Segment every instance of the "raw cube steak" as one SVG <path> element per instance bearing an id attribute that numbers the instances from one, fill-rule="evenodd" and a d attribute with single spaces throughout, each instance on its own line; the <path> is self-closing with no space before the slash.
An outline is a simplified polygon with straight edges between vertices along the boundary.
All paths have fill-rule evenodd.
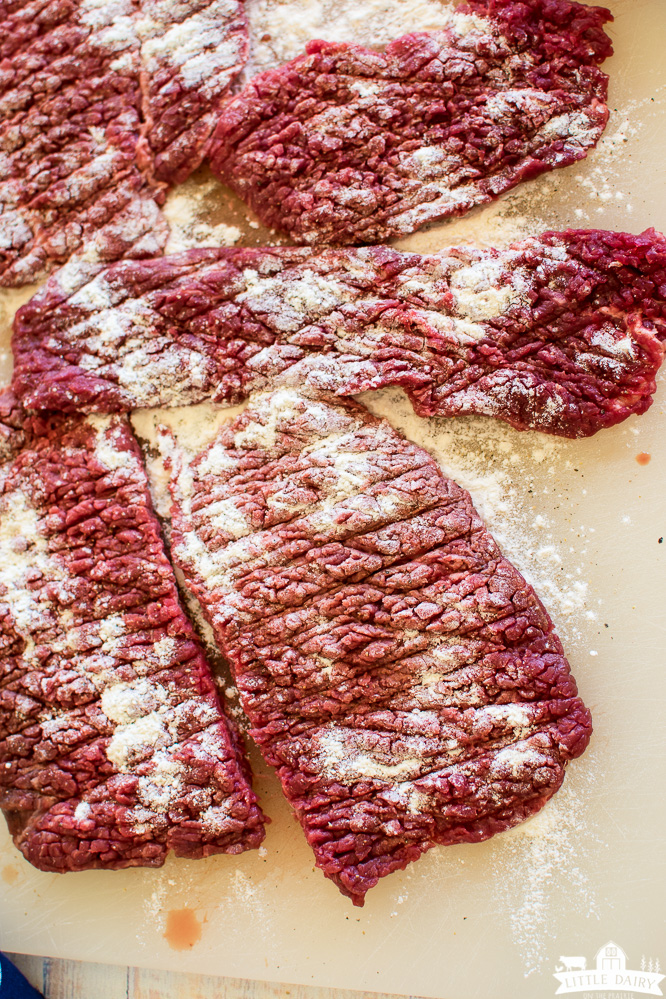
<path id="1" fill-rule="evenodd" d="M 241 0 L 193 0 L 187 4 L 165 0 L 15 0 L 3 4 L 0 19 L 0 285 L 21 285 L 37 278 L 81 249 L 104 260 L 161 253 L 168 230 L 157 206 L 163 199 L 163 185 L 181 180 L 201 163 L 214 123 L 213 113 L 246 58 L 246 27 Z"/>
<path id="2" fill-rule="evenodd" d="M 341 244 L 381 241 L 413 232 L 425 223 L 467 212 L 471 207 L 491 200 L 523 180 L 582 159 L 599 138 L 607 122 L 607 78 L 597 67 L 613 51 L 603 23 L 612 19 L 609 11 L 563 0 L 473 0 L 454 9 L 443 7 L 441 31 L 408 34 L 379 51 L 358 46 L 312 40 L 301 57 L 256 77 L 223 109 L 211 144 L 210 163 L 216 174 L 253 208 L 265 224 L 283 230 L 299 242 Z"/>
<path id="3" fill-rule="evenodd" d="M 0 473 L 0 802 L 19 850 L 39 869 L 55 871 L 161 865 L 170 849 L 180 856 L 199 857 L 219 852 L 235 853 L 260 845 L 264 826 L 237 738 L 221 711 L 210 670 L 179 602 L 172 569 L 165 555 L 138 449 L 125 419 L 120 416 L 35 420 L 25 447 Z"/>
<path id="4" fill-rule="evenodd" d="M 508 421 L 512 426 L 571 437 L 585 437 L 650 407 L 666 338 L 666 240 L 653 229 L 639 236 L 583 229 L 532 237 L 501 251 L 464 246 L 425 256 L 379 247 L 319 251 L 292 248 L 195 250 L 154 261 L 118 263 L 105 270 L 94 266 L 64 268 L 17 315 L 14 328 L 14 390 L 28 408 L 107 411 L 195 403 L 207 398 L 234 403 L 255 389 L 286 382 L 345 395 L 396 384 L 405 388 L 419 416 L 485 414 Z"/>
<path id="5" fill-rule="evenodd" d="M 380 877 L 406 865 L 434 845 L 481 841 L 530 817 L 559 789 L 566 764 L 585 750 L 592 728 L 551 621 L 531 587 L 503 556 L 477 515 L 468 494 L 444 476 L 428 454 L 356 404 L 307 397 L 288 387 L 253 398 L 248 408 L 197 455 L 185 451 L 165 428 L 162 439 L 171 473 L 173 501 L 172 550 L 231 663 L 253 734 L 269 764 L 275 767 L 323 872 L 358 905 Z"/>

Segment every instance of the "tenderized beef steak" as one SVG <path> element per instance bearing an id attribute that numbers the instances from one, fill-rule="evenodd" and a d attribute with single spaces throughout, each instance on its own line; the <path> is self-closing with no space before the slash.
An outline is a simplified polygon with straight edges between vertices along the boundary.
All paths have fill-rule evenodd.
<path id="1" fill-rule="evenodd" d="M 193 0 L 187 3 L 161 0 L 19 0 L 2 6 L 0 21 L 0 285 L 20 285 L 36 279 L 79 250 L 103 260 L 161 253 L 168 228 L 157 206 L 164 200 L 164 185 L 181 180 L 201 163 L 214 122 L 213 112 L 246 58 L 247 39 L 242 0 Z"/>
<path id="2" fill-rule="evenodd" d="M 434 845 L 481 841 L 524 820 L 540 809 L 561 784 L 566 764 L 585 750 L 591 731 L 590 715 L 580 700 L 550 618 L 531 587 L 504 557 L 478 517 L 466 492 L 444 476 L 430 456 L 358 405 L 324 397 L 310 398 L 289 387 L 253 397 L 248 408 L 198 454 L 187 453 L 165 428 L 162 434 L 173 494 L 172 553 L 201 604 L 232 667 L 255 740 L 279 777 L 323 872 L 358 905 L 380 877 L 403 867 Z"/>
<path id="3" fill-rule="evenodd" d="M 607 78 L 596 66 L 613 52 L 602 25 L 613 18 L 608 10 L 562 0 L 473 0 L 454 9 L 442 9 L 442 30 L 404 35 L 379 52 L 356 45 L 311 41 L 305 54 L 277 69 L 258 75 L 221 112 L 208 157 L 214 172 L 243 198 L 266 224 L 288 233 L 298 242 L 335 244 L 371 243 L 411 233 L 428 222 L 462 214 L 525 180 L 581 159 L 598 140 L 607 122 Z"/>
<path id="4" fill-rule="evenodd" d="M 43 870 L 59 872 L 99 867 L 160 866 L 169 850 L 192 859 L 220 852 L 235 853 L 258 846 L 263 838 L 263 818 L 252 792 L 239 738 L 222 712 L 209 668 L 179 601 L 172 569 L 166 557 L 137 445 L 124 417 L 50 418 L 33 420 L 24 449 L 0 470 L 0 800 L 18 848 L 31 863 Z"/>
<path id="5" fill-rule="evenodd" d="M 253 390 L 285 382 L 346 395 L 391 385 L 403 386 L 420 416 L 486 414 L 505 420 L 518 429 L 530 428 L 570 437 L 588 436 L 650 406 L 666 337 L 666 239 L 652 229 L 641 236 L 584 229 L 529 238 L 501 251 L 461 246 L 424 257 L 381 247 L 321 251 L 292 248 L 194 250 L 161 260 L 64 269 L 15 316 L 13 389 L 29 408 L 112 412 L 139 407 L 184 405 L 207 399 L 235 403 Z"/>

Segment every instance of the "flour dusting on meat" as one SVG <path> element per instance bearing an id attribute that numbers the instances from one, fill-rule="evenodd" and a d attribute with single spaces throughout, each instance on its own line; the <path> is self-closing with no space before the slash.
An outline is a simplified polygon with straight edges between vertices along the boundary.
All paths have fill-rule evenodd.
<path id="1" fill-rule="evenodd" d="M 581 229 L 532 237 L 501 250 L 451 246 L 431 255 L 410 254 L 384 247 L 316 251 L 296 248 L 197 249 L 153 262 L 65 268 L 16 317 L 13 345 L 16 359 L 13 390 L 30 408 L 110 411 L 152 406 L 179 406 L 204 401 L 237 402 L 254 390 L 282 383 L 346 395 L 389 386 L 403 386 L 419 416 L 481 414 L 497 417 L 520 429 L 530 428 L 568 437 L 585 437 L 650 407 L 666 338 L 666 242 L 654 229 L 640 235 Z"/>
<path id="2" fill-rule="evenodd" d="M 442 474 L 427 453 L 357 406 L 304 396 L 294 388 L 254 397 L 247 408 L 198 454 L 184 449 L 166 429 L 162 439 L 173 492 L 172 550 L 231 663 L 252 731 L 268 762 L 275 767 L 323 871 L 358 903 L 379 877 L 405 865 L 435 844 L 483 840 L 533 814 L 559 788 L 567 761 L 582 752 L 589 736 L 589 716 L 580 701 L 549 617 L 525 580 L 503 557 L 473 509 L 469 495 Z"/>
<path id="3" fill-rule="evenodd" d="M 254 77 L 223 109 L 208 153 L 212 170 L 248 204 L 265 224 L 287 233 L 298 242 L 336 244 L 369 243 L 406 235 L 433 221 L 462 214 L 530 178 L 581 159 L 600 137 L 607 122 L 607 78 L 597 67 L 613 50 L 602 25 L 612 18 L 608 11 L 562 0 L 539 0 L 529 5 L 511 1 L 498 4 L 475 0 L 458 8 L 442 7 L 440 24 L 430 32 L 419 31 L 418 21 L 409 26 L 413 32 L 393 40 L 382 52 L 341 41 L 312 40 L 295 60 Z M 279 18 L 279 4 L 264 8 Z"/>
<path id="4" fill-rule="evenodd" d="M 262 818 L 246 776 L 237 737 L 221 712 L 210 671 L 178 601 L 175 582 L 148 499 L 146 479 L 135 442 L 124 418 L 94 417 L 34 422 L 24 448 L 2 469 L 0 483 L 0 595 L 4 653 L 0 684 L 0 800 L 17 845 L 34 866 L 53 871 L 162 865 L 168 850 L 189 858 L 256 847 L 263 837 Z"/>
<path id="5" fill-rule="evenodd" d="M 243 65 L 247 51 L 246 24 L 241 0 L 198 0 L 187 4 L 162 0 L 79 0 L 51 0 L 39 5 L 21 0 L 2 15 L 0 53 L 5 69 L 0 89 L 0 285 L 15 286 L 34 281 L 75 254 L 94 259 L 153 256 L 163 251 L 168 229 L 158 207 L 164 201 L 164 186 L 182 180 L 201 163 L 215 119 L 215 110 Z"/>
<path id="6" fill-rule="evenodd" d="M 209 137 L 215 124 L 218 110 L 232 83 L 244 65 L 248 50 L 246 19 L 242 0 L 142 0 L 135 30 L 139 38 L 142 67 L 147 77 L 143 111 L 147 124 L 146 139 L 154 159 L 154 177 L 169 184 L 181 182 L 202 163 Z"/>

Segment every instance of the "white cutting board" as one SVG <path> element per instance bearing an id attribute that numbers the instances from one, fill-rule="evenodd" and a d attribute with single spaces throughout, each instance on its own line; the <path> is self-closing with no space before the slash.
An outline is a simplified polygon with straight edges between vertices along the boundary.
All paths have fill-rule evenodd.
<path id="1" fill-rule="evenodd" d="M 468 487 L 509 556 L 534 579 L 557 624 L 585 700 L 593 711 L 596 732 L 587 754 L 571 766 L 563 790 L 533 822 L 482 845 L 436 849 L 406 871 L 391 876 L 370 892 L 365 909 L 355 909 L 313 867 L 312 857 L 274 779 L 252 752 L 262 804 L 273 820 L 262 852 L 198 862 L 171 861 L 160 871 L 93 872 L 62 876 L 37 873 L 15 852 L 3 828 L 0 832 L 0 947 L 5 950 L 233 976 L 460 999 L 553 996 L 558 984 L 552 976 L 561 955 L 585 956 L 590 967 L 600 946 L 613 939 L 626 952 L 630 967 L 640 967 L 641 956 L 666 963 L 663 921 L 664 742 L 660 702 L 665 692 L 664 609 L 666 594 L 666 540 L 666 380 L 664 376 L 650 413 L 581 443 L 506 430 L 487 420 L 415 421 L 399 392 L 368 395 L 364 400 L 440 455 L 451 472 Z M 612 117 L 606 142 L 587 162 L 530 184 L 489 210 L 401 243 L 420 250 L 468 238 L 505 239 L 508 234 L 574 225 L 639 230 L 650 225 L 666 230 L 666 0 L 617 0 L 610 5 L 618 20 L 611 28 L 618 54 L 610 63 Z M 169 912 L 185 908 L 202 937 L 188 949 L 176 950 L 164 937 Z M 237 211 L 204 184 L 206 220 L 237 222 Z M 636 462 L 639 453 L 651 454 L 647 466 Z M 298 0 L 311 15 L 314 3 Z M 256 242 L 263 230 L 247 230 Z"/>

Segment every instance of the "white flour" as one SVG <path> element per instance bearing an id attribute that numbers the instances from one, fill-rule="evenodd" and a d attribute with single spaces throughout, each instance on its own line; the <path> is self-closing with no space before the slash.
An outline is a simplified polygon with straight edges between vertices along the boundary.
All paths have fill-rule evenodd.
<path id="1" fill-rule="evenodd" d="M 449 28 L 461 35 L 471 32 L 483 32 L 487 24 L 481 17 L 457 14 L 452 4 L 436 0 L 370 0 L 359 3 L 354 0 L 302 0 L 295 14 L 295 4 L 286 0 L 247 0 L 246 5 L 250 24 L 251 56 L 243 75 L 243 79 L 292 59 L 301 53 L 308 41 L 315 39 L 381 46 L 405 33 Z"/>
<path id="2" fill-rule="evenodd" d="M 534 818 L 501 835 L 498 840 L 492 879 L 493 902 L 508 916 L 512 936 L 524 963 L 526 979 L 554 959 L 548 945 L 552 915 L 552 894 L 556 885 L 566 886 L 567 908 L 585 913 L 591 918 L 599 919 L 599 901 L 584 867 L 593 854 L 603 847 L 601 840 L 584 822 L 586 797 L 594 790 L 595 771 L 589 756 L 580 762 L 574 762 L 561 789 Z"/>
<path id="3" fill-rule="evenodd" d="M 172 254 L 198 246 L 230 246 L 238 243 L 242 236 L 242 231 L 238 226 L 222 222 L 211 224 L 209 220 L 208 200 L 218 192 L 220 184 L 210 176 L 207 180 L 197 183 L 190 181 L 176 187 L 169 193 L 164 209 L 164 214 L 170 226 L 170 236 L 165 248 L 165 253 Z"/>

